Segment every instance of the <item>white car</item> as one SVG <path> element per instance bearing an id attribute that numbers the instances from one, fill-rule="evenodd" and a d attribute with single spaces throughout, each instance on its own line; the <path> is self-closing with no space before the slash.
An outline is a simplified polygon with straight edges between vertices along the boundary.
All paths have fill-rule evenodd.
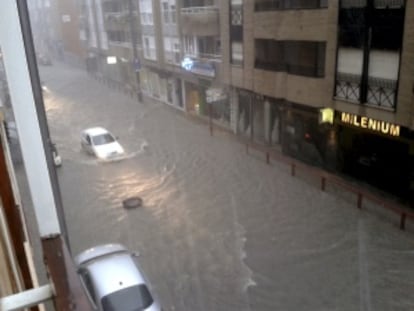
<path id="1" fill-rule="evenodd" d="M 81 136 L 81 146 L 86 152 L 95 156 L 99 159 L 106 160 L 113 160 L 122 158 L 124 154 L 124 150 L 115 137 L 107 130 L 101 127 L 94 127 L 82 131 Z"/>
<path id="2" fill-rule="evenodd" d="M 105 245 L 99 245 L 84 251 L 75 258 L 78 273 L 82 283 L 91 302 L 94 310 L 101 311 L 162 311 L 160 304 L 155 296 L 149 283 L 145 277 L 137 260 L 137 256 L 127 250 L 123 245 L 117 244 L 107 244 Z"/>
<path id="3" fill-rule="evenodd" d="M 55 166 L 58 167 L 60 167 L 62 164 L 62 159 L 57 150 L 55 143 L 52 143 L 51 146 L 52 154 Z"/>

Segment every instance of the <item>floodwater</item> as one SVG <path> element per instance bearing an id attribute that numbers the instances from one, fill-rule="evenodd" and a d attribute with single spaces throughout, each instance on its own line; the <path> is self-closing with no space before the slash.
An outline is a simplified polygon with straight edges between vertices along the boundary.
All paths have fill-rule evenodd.
<path id="1" fill-rule="evenodd" d="M 290 177 L 288 168 L 278 163 L 268 166 L 263 161 L 245 154 L 243 147 L 229 135 L 221 133 L 210 138 L 207 126 L 191 121 L 181 112 L 161 104 L 142 104 L 106 87 L 88 76 L 82 70 L 57 65 L 41 68 L 41 77 L 48 87 L 45 102 L 52 137 L 63 159 L 63 165 L 58 172 L 72 249 L 75 254 L 86 248 L 102 243 L 119 242 L 140 253 L 141 264 L 166 310 L 230 311 L 235 310 L 316 310 L 412 310 L 414 306 L 414 235 L 400 231 L 394 223 L 375 214 L 357 210 L 353 204 L 300 179 Z M 80 131 L 91 126 L 104 126 L 119 138 L 128 155 L 122 161 L 103 163 L 84 153 L 80 147 Z M 140 196 L 145 204 L 142 208 L 125 210 L 121 201 L 131 196 Z"/>

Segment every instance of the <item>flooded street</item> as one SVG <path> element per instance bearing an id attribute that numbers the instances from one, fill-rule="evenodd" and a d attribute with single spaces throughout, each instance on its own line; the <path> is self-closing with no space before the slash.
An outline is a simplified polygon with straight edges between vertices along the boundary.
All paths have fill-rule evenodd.
<path id="1" fill-rule="evenodd" d="M 414 300 L 411 294 L 414 289 L 414 235 L 399 230 L 396 225 L 373 214 L 357 210 L 354 205 L 312 186 L 300 179 L 291 178 L 287 167 L 275 163 L 271 166 L 245 154 L 243 146 L 226 134 L 210 137 L 207 126 L 192 121 L 180 112 L 161 104 L 143 104 L 110 89 L 91 78 L 83 71 L 57 64 L 41 68 L 41 78 L 48 88 L 45 99 L 51 134 L 64 162 L 58 173 L 73 254 L 97 244 L 118 242 L 139 253 L 142 266 L 166 310 L 196 311 L 269 310 L 413 310 Z M 81 150 L 80 133 L 84 128 L 103 126 L 116 135 L 126 151 L 125 160 L 103 164 Z M 122 200 L 132 196 L 140 196 L 144 202 L 144 207 L 127 210 L 122 207 Z"/>

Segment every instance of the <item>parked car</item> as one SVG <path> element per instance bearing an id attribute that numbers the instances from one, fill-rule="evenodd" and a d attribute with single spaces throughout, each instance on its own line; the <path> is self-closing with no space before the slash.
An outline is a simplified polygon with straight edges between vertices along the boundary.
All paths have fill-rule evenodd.
<path id="1" fill-rule="evenodd" d="M 58 152 L 55 143 L 51 143 L 51 147 L 54 163 L 54 164 L 56 167 L 60 167 L 62 165 L 62 161 L 61 157 Z"/>
<path id="2" fill-rule="evenodd" d="M 47 93 L 48 91 L 49 93 L 49 90 L 45 83 L 42 81 L 41 82 L 41 86 L 43 94 Z"/>
<path id="3" fill-rule="evenodd" d="M 38 54 L 37 59 L 38 59 L 38 63 L 41 65 L 47 66 L 51 66 L 52 64 L 51 58 L 48 55 L 44 54 Z"/>
<path id="4" fill-rule="evenodd" d="M 88 153 L 93 155 L 100 159 L 105 160 L 113 160 L 122 158 L 124 154 L 124 150 L 115 137 L 107 130 L 101 127 L 94 127 L 82 131 L 81 136 L 81 145 L 84 150 Z"/>
<path id="5" fill-rule="evenodd" d="M 159 303 L 151 293 L 149 283 L 146 279 L 137 261 L 138 256 L 128 251 L 123 245 L 117 244 L 106 244 L 97 246 L 84 251 L 75 257 L 75 262 L 79 276 L 89 298 L 95 310 L 104 311 L 162 311 Z"/>

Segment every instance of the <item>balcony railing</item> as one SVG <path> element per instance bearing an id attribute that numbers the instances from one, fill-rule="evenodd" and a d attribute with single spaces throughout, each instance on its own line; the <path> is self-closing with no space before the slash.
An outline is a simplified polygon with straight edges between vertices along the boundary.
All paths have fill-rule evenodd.
<path id="1" fill-rule="evenodd" d="M 366 104 L 372 106 L 388 109 L 395 109 L 396 105 L 397 85 L 397 81 L 388 79 L 369 77 L 368 80 L 367 95 Z M 361 103 L 361 76 L 357 75 L 346 74 L 338 73 L 337 75 L 335 91 L 335 98 L 356 103 Z"/>
<path id="2" fill-rule="evenodd" d="M 132 48 L 132 46 L 131 42 L 125 41 L 112 40 L 108 40 L 108 43 L 113 46 L 117 46 L 127 48 Z"/>
<path id="3" fill-rule="evenodd" d="M 221 54 L 213 53 L 215 54 L 210 53 L 196 52 L 198 53 L 186 52 L 185 51 L 185 55 L 192 58 L 200 60 L 219 61 L 221 61 L 221 57 L 222 58 Z"/>
<path id="4" fill-rule="evenodd" d="M 377 78 L 370 77 L 368 80 L 367 104 L 381 107 L 386 108 L 395 109 L 396 97 L 397 85 L 397 81 L 393 80 Z"/>
<path id="5" fill-rule="evenodd" d="M 179 51 L 165 51 L 165 59 L 167 63 L 175 64 L 180 65 L 181 61 L 181 56 Z"/>
<path id="6" fill-rule="evenodd" d="M 337 77 L 335 91 L 335 98 L 340 99 L 347 101 L 354 102 L 359 102 L 360 98 L 361 82 L 361 76 L 357 75 L 337 73 Z"/>
<path id="7" fill-rule="evenodd" d="M 214 6 L 203 6 L 201 7 L 190 7 L 182 8 L 181 11 L 182 14 L 204 14 L 213 12 L 214 13 L 218 12 L 218 7 Z"/>

